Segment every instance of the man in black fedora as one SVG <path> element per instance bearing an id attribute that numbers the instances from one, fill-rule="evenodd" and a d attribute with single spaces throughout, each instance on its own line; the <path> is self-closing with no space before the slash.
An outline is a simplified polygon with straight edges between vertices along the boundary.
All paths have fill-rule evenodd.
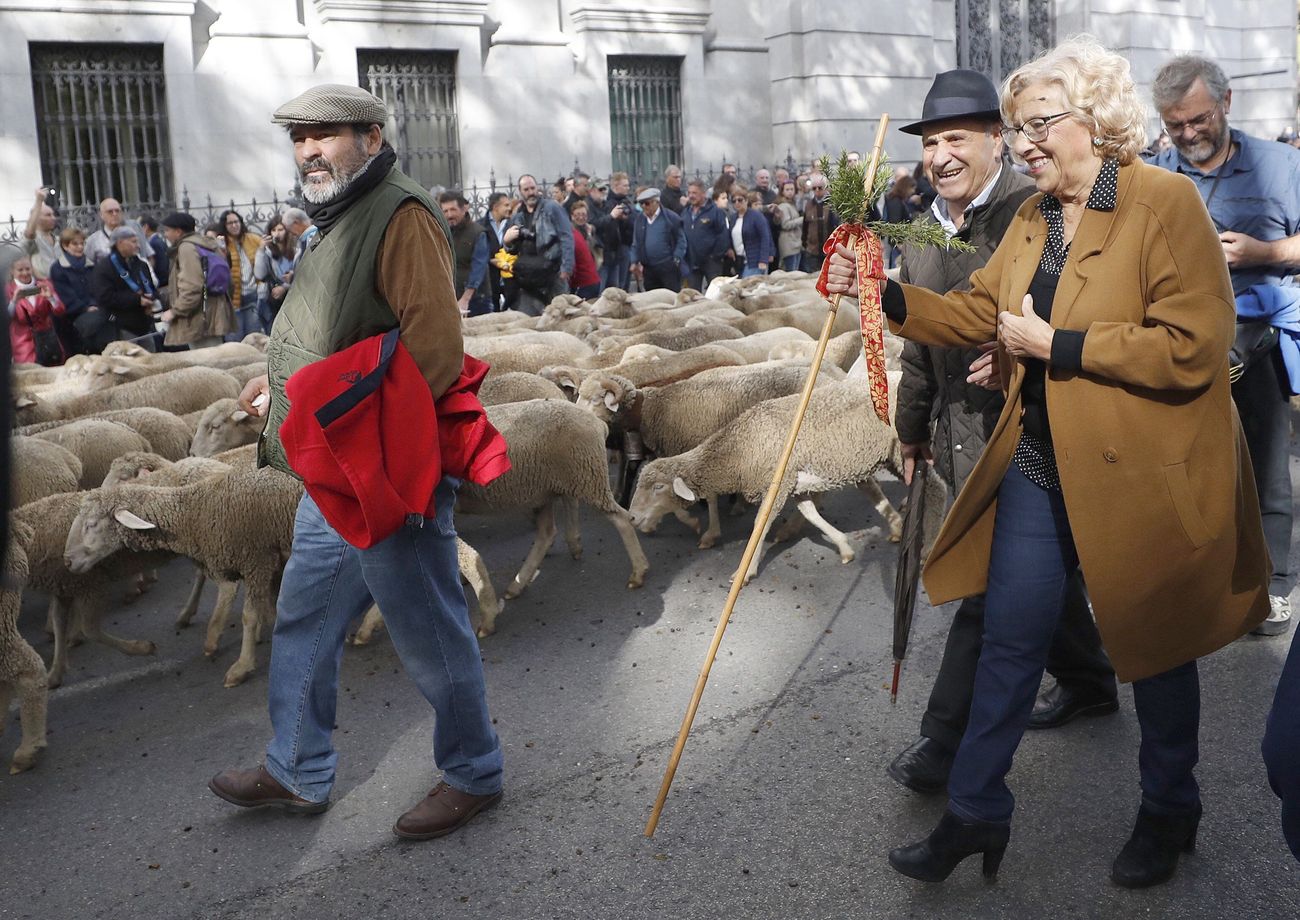
<path id="1" fill-rule="evenodd" d="M 900 280 L 940 292 L 969 289 L 969 277 L 989 260 L 1020 205 L 1034 192 L 1034 183 L 1004 163 L 998 94 L 988 77 L 975 71 L 960 69 L 939 73 L 926 97 L 921 119 L 900 129 L 922 138 L 923 166 L 938 195 L 925 219 L 939 223 L 948 235 L 972 244 L 975 251 L 903 247 Z M 895 423 L 903 449 L 905 477 L 909 483 L 917 461 L 928 461 L 956 493 L 976 464 L 1003 408 L 1004 399 L 990 345 L 969 349 L 929 347 L 906 341 L 902 355 L 903 371 Z M 965 598 L 954 615 L 942 661 L 921 726 L 920 738 L 896 757 L 887 770 L 896 781 L 921 793 L 944 790 L 953 759 L 965 730 L 983 634 L 984 597 Z M 1117 711 L 1115 675 L 1102 648 L 1081 581 L 1075 577 L 1047 667 L 1058 683 L 1036 705 L 1029 727 L 1042 729 L 1061 725 L 1080 715 L 1101 715 Z"/>

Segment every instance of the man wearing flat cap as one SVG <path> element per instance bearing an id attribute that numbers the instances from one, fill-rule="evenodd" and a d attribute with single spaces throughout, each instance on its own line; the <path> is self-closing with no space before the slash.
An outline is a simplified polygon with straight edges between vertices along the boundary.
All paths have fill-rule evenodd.
<path id="1" fill-rule="evenodd" d="M 900 129 L 922 138 L 923 167 L 938 194 L 926 219 L 939 223 L 947 233 L 976 247 L 970 254 L 939 248 L 903 247 L 900 280 L 942 293 L 970 288 L 969 276 L 991 258 L 1019 206 L 1035 191 L 1034 183 L 1004 163 L 998 93 L 989 78 L 976 71 L 960 69 L 938 74 L 926 97 L 921 119 Z M 1005 402 L 989 346 L 970 350 L 925 346 L 909 341 L 904 344 L 896 420 L 908 482 L 917 462 L 930 461 L 954 492 L 958 492 L 981 454 Z M 940 669 L 921 725 L 920 738 L 896 757 L 887 772 L 902 785 L 927 794 L 945 789 L 953 758 L 965 730 L 983 634 L 984 597 L 965 598 L 954 615 Z M 1058 682 L 1035 707 L 1030 728 L 1052 728 L 1080 715 L 1099 715 L 1116 711 L 1116 681 L 1090 613 L 1082 582 L 1075 576 L 1047 666 Z"/>
<path id="2" fill-rule="evenodd" d="M 668 289 L 675 292 L 680 291 L 683 273 L 690 270 L 686 262 L 687 242 L 680 217 L 670 209 L 661 206 L 661 189 L 650 187 L 641 191 L 635 198 L 642 211 L 635 218 L 632 243 L 630 254 L 632 275 L 641 281 L 644 290 Z"/>
<path id="3" fill-rule="evenodd" d="M 126 225 L 120 225 L 108 233 L 108 250 L 94 265 L 92 276 L 93 299 L 104 315 L 93 318 L 104 322 L 101 327 L 84 331 L 82 337 L 97 343 L 118 340 L 136 340 L 150 351 L 154 350 L 154 313 L 159 297 L 150 267 L 140 256 L 143 241 L 136 228 Z"/>
<path id="4" fill-rule="evenodd" d="M 338 757 L 332 745 L 341 654 L 348 624 L 377 602 L 405 669 L 435 711 L 432 766 L 442 769 L 442 780 L 417 805 L 398 818 L 393 832 L 403 839 L 426 839 L 451 833 L 502 798 L 502 752 L 488 711 L 480 653 L 459 579 L 453 509 L 458 481 L 446 476 L 436 485 L 434 517 L 411 516 L 398 532 L 363 549 L 347 543 L 329 523 L 310 494 L 304 494 L 296 515 L 292 553 L 282 577 L 269 674 L 269 705 L 273 734 L 263 766 L 221 773 L 208 784 L 214 793 L 239 807 L 271 806 L 298 813 L 319 813 L 327 809 Z M 272 122 L 285 126 L 293 145 L 309 216 L 318 229 L 273 326 L 267 350 L 268 376 L 250 381 L 238 400 L 243 411 L 268 417 L 259 446 L 259 462 L 294 476 L 278 433 L 289 411 L 285 383 L 297 370 L 395 328 L 436 400 L 460 378 L 464 360 L 450 234 L 440 209 L 421 186 L 395 168 L 395 154 L 381 133 L 389 115 L 382 100 L 357 87 L 327 84 L 309 90 L 276 110 Z"/>
<path id="5" fill-rule="evenodd" d="M 161 220 L 162 233 L 169 246 L 168 308 L 160 318 L 169 325 L 163 343 L 169 346 L 188 345 L 192 348 L 209 347 L 221 344 L 226 333 L 235 331 L 237 327 L 228 291 L 210 290 L 207 281 L 208 266 L 213 260 L 224 259 L 224 250 L 219 248 L 216 241 L 197 232 L 195 218 L 188 213 L 174 212 Z"/>

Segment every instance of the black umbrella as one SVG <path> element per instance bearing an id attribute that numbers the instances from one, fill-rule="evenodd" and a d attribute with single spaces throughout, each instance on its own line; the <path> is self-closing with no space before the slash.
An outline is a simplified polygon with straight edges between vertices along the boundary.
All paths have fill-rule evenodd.
<path id="1" fill-rule="evenodd" d="M 908 494 L 907 505 L 903 517 L 902 532 L 895 586 L 893 649 L 894 666 L 891 690 L 891 703 L 896 703 L 902 662 L 906 654 L 914 612 L 919 578 L 921 573 L 927 478 L 933 474 L 927 462 L 916 462 Z"/>

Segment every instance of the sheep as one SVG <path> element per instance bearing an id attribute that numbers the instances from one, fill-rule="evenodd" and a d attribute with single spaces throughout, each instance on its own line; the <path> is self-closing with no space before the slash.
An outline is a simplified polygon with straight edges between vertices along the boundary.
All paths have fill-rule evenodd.
<path id="1" fill-rule="evenodd" d="M 108 344 L 102 351 L 103 356 L 126 357 L 145 363 L 172 368 L 200 365 L 211 367 L 234 366 L 265 358 L 263 351 L 253 346 L 240 343 L 225 343 L 211 347 L 172 352 L 154 353 L 131 341 L 116 341 Z"/>
<path id="2" fill-rule="evenodd" d="M 251 379 L 268 374 L 268 366 L 266 360 L 262 359 L 262 361 L 238 365 L 233 367 L 223 368 L 229 375 L 233 377 L 242 389 Z"/>
<path id="3" fill-rule="evenodd" d="M 801 330 L 792 328 L 778 328 L 748 335 L 738 339 L 719 341 L 721 346 L 737 352 L 750 364 L 768 361 L 771 351 L 777 346 L 794 342 L 803 343 L 813 341 L 809 335 Z"/>
<path id="4" fill-rule="evenodd" d="M 458 509 L 472 515 L 526 509 L 534 513 L 536 539 L 524 563 L 505 593 L 506 599 L 517 597 L 536 575 L 540 564 L 556 535 L 553 501 L 560 496 L 587 503 L 602 512 L 617 530 L 633 567 L 627 586 L 634 589 L 643 585 L 648 563 L 625 510 L 618 506 L 610 489 L 605 446 L 607 427 L 586 411 L 567 402 L 555 400 L 534 400 L 488 407 L 488 420 L 505 437 L 512 469 L 486 487 L 464 483 L 458 499 Z"/>
<path id="5" fill-rule="evenodd" d="M 130 409 L 110 410 L 82 416 L 83 420 L 91 418 L 119 423 L 135 430 L 148 441 L 152 450 L 171 460 L 177 460 L 188 455 L 193 429 L 180 417 L 168 411 L 151 407 L 140 407 Z M 15 429 L 15 435 L 35 435 L 69 424 L 66 420 L 59 420 L 28 425 Z"/>
<path id="6" fill-rule="evenodd" d="M 265 353 L 270 337 L 266 333 L 258 332 L 250 332 L 241 339 L 241 344 L 247 345 Z"/>
<path id="7" fill-rule="evenodd" d="M 15 415 L 20 424 L 75 418 L 107 410 L 150 406 L 181 414 L 204 407 L 221 398 L 238 396 L 240 387 L 230 375 L 210 367 L 186 367 L 97 392 L 68 396 L 58 400 L 20 394 L 15 402 Z"/>
<path id="8" fill-rule="evenodd" d="M 564 392 L 554 383 L 535 374 L 519 372 L 509 372 L 486 377 L 478 392 L 478 397 L 483 406 L 488 406 L 534 399 L 568 399 Z"/>
<path id="9" fill-rule="evenodd" d="M 33 436 L 63 447 L 77 456 L 83 469 L 78 485 L 84 489 L 98 487 L 103 480 L 114 459 L 124 453 L 151 449 L 150 442 L 133 429 L 115 422 L 99 419 L 80 419 Z"/>
<path id="10" fill-rule="evenodd" d="M 175 368 L 164 364 L 149 364 L 122 357 L 110 357 L 99 355 L 92 357 L 81 375 L 72 382 L 77 385 L 68 388 L 80 392 L 91 392 L 101 390 L 161 373 Z"/>
<path id="11" fill-rule="evenodd" d="M 174 557 L 172 553 L 160 552 L 116 555 L 95 570 L 83 574 L 70 572 L 64 558 L 66 538 L 83 499 L 103 493 L 101 489 L 52 495 L 24 505 L 12 511 L 11 519 L 31 528 L 36 534 L 27 549 L 29 571 L 26 588 L 48 594 L 51 600 L 50 616 L 54 629 L 54 655 L 49 669 L 48 686 L 59 687 L 66 671 L 68 626 L 78 623 L 86 638 L 105 644 L 127 655 L 149 655 L 155 652 L 154 644 L 146 640 L 126 640 L 103 631 L 100 624 L 105 602 L 116 582 L 151 572 Z"/>
<path id="12" fill-rule="evenodd" d="M 82 475 L 82 464 L 75 454 L 60 445 L 35 437 L 13 437 L 10 442 L 12 467 L 11 472 L 10 507 L 20 507 L 51 495 L 78 491 Z"/>
<path id="13" fill-rule="evenodd" d="M 597 353 L 603 355 L 613 353 L 620 355 L 629 346 L 641 343 L 654 344 L 677 351 L 683 351 L 722 340 L 741 338 L 745 333 L 732 325 L 714 324 L 653 330 L 628 336 L 619 336 L 602 339 L 597 346 Z"/>
<path id="14" fill-rule="evenodd" d="M 877 509 L 887 519 L 892 540 L 901 532 L 901 518 L 881 492 L 873 477 L 882 466 L 901 476 L 902 458 L 896 432 L 877 418 L 859 383 L 845 381 L 821 386 L 813 392 L 800 435 L 772 508 L 774 517 L 792 495 L 801 514 L 835 544 L 845 564 L 855 558 L 846 536 L 823 519 L 813 501 L 817 494 L 857 485 L 875 500 Z M 643 467 L 630 508 L 635 525 L 644 532 L 652 531 L 664 515 L 710 495 L 739 493 L 752 502 L 759 502 L 768 488 L 800 397 L 789 396 L 758 404 L 686 453 L 652 460 Z M 746 583 L 755 574 L 766 547 L 761 544 L 745 576 Z M 942 517 L 943 495 L 928 504 Z M 936 482 L 943 489 L 938 477 L 928 477 L 927 482 Z M 765 541 L 772 519 L 761 536 Z"/>
<path id="15" fill-rule="evenodd" d="M 476 352 L 473 339 L 466 339 L 465 344 L 466 352 L 491 365 L 491 373 L 522 372 L 536 373 L 544 367 L 559 364 L 572 364 L 591 354 L 591 348 L 582 342 L 582 349 L 572 348 L 558 349 L 550 345 L 530 344 L 519 346 L 503 346 L 497 350 L 490 351 L 480 350 Z"/>
<path id="16" fill-rule="evenodd" d="M 677 455 L 695 447 L 751 407 L 767 400 L 801 392 L 808 374 L 807 366 L 774 366 L 761 364 L 711 369 L 690 378 L 661 387 L 638 388 L 625 378 L 599 371 L 588 377 L 580 386 L 577 404 L 625 436 L 635 431 L 651 456 Z M 699 548 L 711 548 L 721 533 L 716 496 L 707 496 L 709 528 L 701 537 Z M 687 514 L 677 514 L 679 520 L 698 532 L 698 523 Z M 625 470 L 621 479 L 629 487 L 632 476 Z M 833 378 L 829 372 L 820 375 L 821 382 Z M 624 490 L 624 501 L 631 496 Z"/>
<path id="17" fill-rule="evenodd" d="M 255 645 L 264 624 L 273 624 L 280 577 L 291 550 L 294 519 L 303 488 L 298 480 L 272 470 L 258 470 L 211 477 L 183 486 L 123 485 L 86 494 L 67 534 L 65 553 L 69 570 L 78 574 L 88 573 L 115 557 L 162 552 L 190 557 L 217 581 L 244 580 L 243 641 L 239 657 L 226 673 L 224 683 L 227 688 L 241 684 L 256 668 Z"/>
<path id="18" fill-rule="evenodd" d="M 745 335 L 786 327 L 799 329 L 815 339 L 819 337 L 830 307 L 822 300 L 806 300 L 790 306 L 763 310 L 749 315 L 734 326 Z M 832 337 L 846 332 L 861 328 L 857 310 L 841 307 L 836 313 L 832 330 Z"/>
<path id="19" fill-rule="evenodd" d="M 264 418 L 250 414 L 239 407 L 236 399 L 228 398 L 218 400 L 198 413 L 193 441 L 190 450 L 190 455 L 197 457 L 212 457 L 226 450 L 257 442 L 265 423 Z"/>
<path id="20" fill-rule="evenodd" d="M 638 386 L 663 385 L 688 378 L 701 371 L 716 367 L 737 366 L 746 363 L 739 354 L 718 344 L 710 344 L 657 358 L 638 360 L 626 360 L 605 368 L 606 372 L 627 378 Z M 575 397 L 580 384 L 586 377 L 600 369 L 563 365 L 542 368 L 539 375 L 555 383 L 567 392 L 572 392 Z"/>
<path id="21" fill-rule="evenodd" d="M 20 701 L 21 740 L 10 763 L 10 774 L 17 774 L 33 767 L 40 751 L 46 747 L 46 719 L 48 696 L 48 677 L 44 662 L 18 630 L 18 619 L 21 607 L 22 587 L 28 576 L 26 548 L 35 534 L 25 525 L 10 521 L 10 541 L 5 553 L 2 581 L 0 585 L 0 736 L 6 727 L 10 699 L 16 692 Z"/>
<path id="22" fill-rule="evenodd" d="M 590 345 L 570 333 L 555 331 L 524 330 L 506 334 L 471 337 L 464 339 L 465 352 L 478 356 L 479 354 L 511 350 L 530 345 L 546 346 L 554 350 L 559 355 L 565 355 L 552 363 L 570 362 L 591 356 L 594 352 Z"/>
<path id="23" fill-rule="evenodd" d="M 474 590 L 479 610 L 479 623 L 476 633 L 481 639 L 495 633 L 495 621 L 502 607 L 491 584 L 489 572 L 480 554 L 462 539 L 457 537 L 457 559 L 461 577 Z M 359 646 L 370 644 L 375 633 L 382 625 L 382 614 L 377 606 L 373 605 L 366 613 L 360 626 L 351 640 L 351 644 Z"/>
<path id="24" fill-rule="evenodd" d="M 91 355 L 69 355 L 63 364 L 55 367 L 46 367 L 34 364 L 30 365 L 20 364 L 11 366 L 11 378 L 15 389 L 39 388 L 62 384 L 81 375 L 91 360 Z"/>
<path id="25" fill-rule="evenodd" d="M 862 352 L 862 340 L 860 330 L 850 330 L 835 336 L 829 340 L 823 360 L 823 364 L 832 364 L 848 372 Z M 817 340 L 789 341 L 774 346 L 768 355 L 769 360 L 795 360 L 810 361 L 815 353 Z M 890 336 L 886 340 L 887 352 L 889 347 Z"/>
<path id="26" fill-rule="evenodd" d="M 710 289 L 708 297 L 721 301 L 748 315 L 771 309 L 785 307 L 810 300 L 819 296 L 814 288 L 799 286 L 773 285 L 765 283 L 761 289 L 745 290 L 736 279 L 727 284 L 720 285 L 716 291 Z"/>
<path id="27" fill-rule="evenodd" d="M 678 294 L 665 289 L 660 289 L 636 293 L 631 293 L 619 288 L 606 288 L 592 305 L 592 312 L 598 315 L 614 315 L 614 313 L 625 313 L 629 308 L 633 310 L 644 309 L 653 305 L 671 306 L 677 303 Z"/>
<path id="28" fill-rule="evenodd" d="M 531 324 L 537 317 L 515 310 L 505 311 L 483 314 L 462 319 L 462 329 L 467 334 L 478 334 L 499 327 L 506 327 L 521 324 Z"/>

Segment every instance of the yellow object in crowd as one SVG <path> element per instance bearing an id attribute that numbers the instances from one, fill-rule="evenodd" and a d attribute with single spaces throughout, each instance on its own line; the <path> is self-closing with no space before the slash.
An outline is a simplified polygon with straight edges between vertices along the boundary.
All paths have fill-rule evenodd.
<path id="1" fill-rule="evenodd" d="M 513 278 L 512 267 L 518 256 L 507 252 L 504 248 L 497 251 L 491 261 L 493 265 L 500 269 L 501 278 Z"/>

